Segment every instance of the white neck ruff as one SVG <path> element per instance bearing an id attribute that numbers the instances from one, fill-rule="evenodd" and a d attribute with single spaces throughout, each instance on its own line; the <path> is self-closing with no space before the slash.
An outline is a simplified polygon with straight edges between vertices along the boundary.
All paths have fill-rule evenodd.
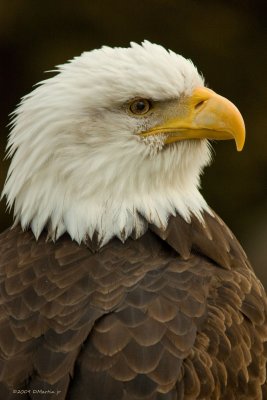
<path id="1" fill-rule="evenodd" d="M 29 179 L 16 194 L 14 189 L 17 176 L 14 171 L 6 184 L 5 190 L 10 202 L 14 195 L 16 223 L 20 222 L 23 229 L 30 227 L 37 238 L 46 226 L 50 237 L 54 240 L 58 239 L 63 233 L 68 232 L 73 239 L 79 243 L 93 237 L 96 231 L 102 246 L 115 236 L 124 241 L 131 235 L 138 238 L 146 231 L 148 222 L 164 229 L 167 225 L 169 217 L 178 213 L 186 220 L 190 222 L 190 215 L 195 215 L 200 219 L 203 210 L 210 211 L 198 189 L 199 183 L 199 176 L 203 166 L 208 163 L 210 156 L 209 148 L 206 141 L 190 141 L 181 143 L 177 146 L 173 145 L 153 157 L 140 155 L 137 151 L 131 151 L 132 157 L 125 157 L 125 154 L 113 153 L 111 158 L 99 162 L 99 158 L 87 160 L 81 158 L 80 169 L 70 165 L 64 170 L 58 159 L 53 167 L 53 159 Z"/>

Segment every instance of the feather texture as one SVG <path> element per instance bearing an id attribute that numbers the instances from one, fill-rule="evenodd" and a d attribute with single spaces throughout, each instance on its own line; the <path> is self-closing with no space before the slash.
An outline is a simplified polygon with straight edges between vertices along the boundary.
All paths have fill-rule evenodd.
<path id="1" fill-rule="evenodd" d="M 255 276 L 241 247 L 228 229 L 216 216 L 207 213 L 203 215 L 205 227 L 200 224 L 197 218 L 188 223 L 178 216 L 171 218 L 165 232 L 153 226 L 138 240 L 129 239 L 123 244 L 115 238 L 97 252 L 84 245 L 78 245 L 65 235 L 55 243 L 46 242 L 44 233 L 37 243 L 31 232 L 23 232 L 18 228 L 4 232 L 0 238 L 1 251 L 0 262 L 1 269 L 0 376 L 1 399 L 14 399 L 13 390 L 26 390 L 25 399 L 38 399 L 38 390 L 46 391 L 46 399 L 134 400 L 203 399 L 265 399 L 267 329 L 266 325 L 267 305 L 263 288 Z"/>

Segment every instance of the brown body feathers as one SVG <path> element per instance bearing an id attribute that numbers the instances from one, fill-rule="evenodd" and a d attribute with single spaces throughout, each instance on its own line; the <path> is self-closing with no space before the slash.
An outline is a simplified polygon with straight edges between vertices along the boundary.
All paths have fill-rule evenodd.
<path id="1" fill-rule="evenodd" d="M 254 274 L 241 247 L 228 229 L 219 219 L 206 213 L 203 226 L 196 218 L 189 224 L 178 216 L 170 219 L 167 231 L 162 231 L 152 225 L 139 240 L 128 239 L 124 244 L 115 238 L 97 252 L 84 245 L 80 246 L 65 235 L 55 243 L 47 242 L 45 234 L 36 242 L 31 232 L 22 232 L 20 228 L 5 231 L 0 237 L 0 398 L 4 400 L 27 399 L 66 400 L 120 400 L 267 399 L 266 376 L 267 307 L 264 290 Z"/>

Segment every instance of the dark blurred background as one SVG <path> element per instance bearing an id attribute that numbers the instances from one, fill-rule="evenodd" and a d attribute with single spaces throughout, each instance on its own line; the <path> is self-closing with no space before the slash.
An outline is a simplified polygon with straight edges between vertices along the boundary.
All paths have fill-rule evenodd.
<path id="1" fill-rule="evenodd" d="M 15 107 L 21 97 L 32 89 L 32 85 L 50 75 L 42 73 L 84 51 L 105 45 L 116 46 L 128 46 L 130 41 L 141 41 L 145 39 L 161 44 L 193 60 L 205 77 L 209 87 L 230 99 L 237 105 L 244 117 L 247 129 L 247 138 L 245 148 L 242 153 L 237 153 L 232 142 L 221 142 L 214 145 L 215 160 L 212 166 L 206 170 L 202 182 L 202 192 L 209 203 L 220 215 L 235 233 L 246 250 L 258 275 L 267 288 L 267 103 L 267 2 L 256 0 L 227 1 L 223 0 L 148 0 L 100 1 L 90 0 L 62 1 L 10 0 L 0 2 L 0 41 L 1 61 L 0 65 L 1 97 L 1 105 L 0 158 L 3 159 L 8 133 L 7 125 L 9 120 L 8 115 Z M 5 214 L 5 201 L 0 202 L 0 232 L 12 223 L 12 216 Z M 8 161 L 1 161 L 0 186 L 2 188 L 8 166 Z"/>

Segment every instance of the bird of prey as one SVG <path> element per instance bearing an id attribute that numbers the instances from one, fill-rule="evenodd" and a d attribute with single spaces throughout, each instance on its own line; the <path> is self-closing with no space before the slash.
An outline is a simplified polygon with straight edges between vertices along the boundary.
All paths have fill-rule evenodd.
<path id="1" fill-rule="evenodd" d="M 267 399 L 266 378 L 267 305 L 265 293 L 237 239 L 206 202 L 199 191 L 200 175 L 211 158 L 210 141 L 233 139 L 239 152 L 244 145 L 245 133 L 244 122 L 238 110 L 231 102 L 205 86 L 204 79 L 190 60 L 145 40 L 141 45 L 132 42 L 129 48 L 113 48 L 107 47 L 87 52 L 59 67 L 56 75 L 44 81 L 23 99 L 14 113 L 7 151 L 12 160 L 3 192 L 9 207 L 14 207 L 14 225 L 0 235 L 0 398 L 7 400 L 41 399 L 52 400 L 122 400 Z"/>

